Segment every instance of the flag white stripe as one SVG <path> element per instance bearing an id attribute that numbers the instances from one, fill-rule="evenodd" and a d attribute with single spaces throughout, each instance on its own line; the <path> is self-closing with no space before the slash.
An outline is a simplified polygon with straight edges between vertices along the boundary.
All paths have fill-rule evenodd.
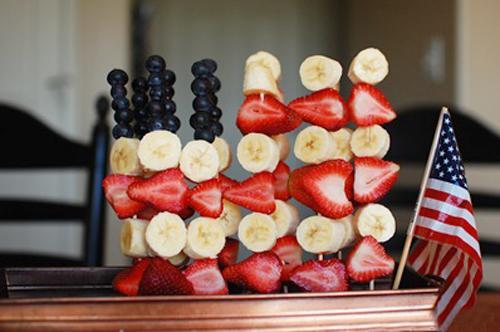
<path id="1" fill-rule="evenodd" d="M 431 265 L 434 259 L 436 252 L 437 248 L 437 244 L 434 242 L 430 242 L 430 246 L 428 259 L 428 263 L 426 267 L 425 275 L 429 274 L 431 270 Z"/>
<path id="2" fill-rule="evenodd" d="M 456 292 L 458 288 L 462 283 L 466 275 L 467 271 L 467 257 L 462 257 L 463 265 L 460 271 L 449 285 L 445 291 L 441 296 L 439 300 L 436 308 L 438 316 L 443 312 L 447 305 L 450 301 L 452 297 Z M 453 266 L 452 270 L 456 267 Z"/>
<path id="3" fill-rule="evenodd" d="M 432 178 L 429 178 L 427 182 L 426 188 L 434 189 L 437 190 L 449 193 L 464 200 L 471 201 L 470 197 L 470 193 L 465 189 L 457 185 L 440 180 Z"/>
<path id="4" fill-rule="evenodd" d="M 420 269 L 423 265 L 427 256 L 428 256 L 429 246 L 429 242 L 426 241 L 426 245 L 413 264 L 413 268 L 417 271 L 421 270 Z"/>
<path id="5" fill-rule="evenodd" d="M 422 201 L 422 206 L 430 209 L 438 211 L 438 212 L 447 214 L 454 217 L 463 219 L 470 225 L 475 228 L 476 228 L 475 220 L 473 215 L 466 209 L 457 207 L 451 204 L 438 200 L 431 198 L 425 197 Z"/>
<path id="6" fill-rule="evenodd" d="M 432 274 L 437 275 L 439 267 L 440 266 L 443 259 L 448 252 L 451 248 L 449 245 L 444 244 L 442 245 L 441 246 L 441 250 L 439 254 L 439 256 L 433 269 Z"/>
<path id="7" fill-rule="evenodd" d="M 440 277 L 446 280 L 449 276 L 453 269 L 458 263 L 462 258 L 463 254 L 461 251 L 458 251 L 456 255 L 446 264 L 442 271 L 440 275 Z"/>

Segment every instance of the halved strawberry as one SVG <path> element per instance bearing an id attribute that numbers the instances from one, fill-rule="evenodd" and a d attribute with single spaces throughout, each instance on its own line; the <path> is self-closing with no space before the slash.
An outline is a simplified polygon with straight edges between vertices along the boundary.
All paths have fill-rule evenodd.
<path id="1" fill-rule="evenodd" d="M 351 118 L 357 126 L 369 126 L 377 124 L 381 125 L 389 122 L 395 119 L 397 115 L 392 108 L 390 104 L 381 91 L 372 85 L 364 83 L 357 83 L 352 89 L 348 104 Z"/>
<path id="2" fill-rule="evenodd" d="M 342 98 L 336 90 L 332 88 L 327 88 L 314 92 L 307 96 L 297 98 L 289 103 L 288 107 L 297 113 L 303 120 L 312 124 L 320 126 L 330 131 L 335 131 L 345 126 L 349 120 L 349 115 L 348 110 Z"/>
<path id="3" fill-rule="evenodd" d="M 103 180 L 102 184 L 104 191 L 105 197 L 108 202 L 116 213 L 119 219 L 131 217 L 137 214 L 146 207 L 146 204 L 130 198 L 127 192 L 130 185 L 139 181 L 140 181 L 140 178 L 131 176 L 116 174 L 110 174 Z"/>
<path id="4" fill-rule="evenodd" d="M 297 128 L 302 122 L 300 117 L 271 95 L 255 94 L 248 96 L 240 107 L 236 122 L 238 127 L 243 134 L 254 132 L 270 135 L 275 135 L 288 132 Z"/>
<path id="5" fill-rule="evenodd" d="M 347 271 L 351 279 L 360 282 L 367 282 L 377 278 L 390 275 L 393 272 L 395 263 L 393 258 L 387 254 L 383 246 L 377 242 L 377 240 L 371 236 L 365 236 L 357 243 L 349 254 L 346 261 L 347 265 Z"/>
<path id="6" fill-rule="evenodd" d="M 271 249 L 280 259 L 284 264 L 281 279 L 283 281 L 289 280 L 290 273 L 298 266 L 302 264 L 302 250 L 295 236 L 289 235 L 277 239 L 275 246 Z"/>
<path id="7" fill-rule="evenodd" d="M 160 212 L 160 211 L 149 205 L 147 205 L 144 209 L 137 213 L 137 217 L 138 219 L 147 220 L 151 220 L 154 216 Z"/>
<path id="8" fill-rule="evenodd" d="M 277 166 L 273 172 L 273 174 L 276 180 L 275 185 L 275 198 L 281 200 L 286 201 L 290 198 L 290 194 L 288 188 L 288 181 L 290 174 L 290 167 L 282 161 L 280 161 Z"/>
<path id="9" fill-rule="evenodd" d="M 305 166 L 296 169 L 292 171 L 289 177 L 288 184 L 288 188 L 291 196 L 301 203 L 312 209 L 315 209 L 315 204 L 313 199 L 309 193 L 305 189 L 303 181 L 304 181 L 306 175 L 309 170 L 313 165 Z"/>
<path id="10" fill-rule="evenodd" d="M 376 202 L 383 198 L 392 187 L 396 181 L 398 177 L 400 167 L 395 162 L 387 161 L 372 157 L 363 157 L 361 158 L 356 158 L 354 162 L 354 200 L 360 203 L 369 203 Z"/>
<path id="11" fill-rule="evenodd" d="M 128 194 L 132 199 L 146 203 L 151 205 L 158 210 L 163 211 L 167 211 L 177 214 L 185 210 L 188 205 L 189 189 L 184 179 L 182 172 L 177 168 L 171 168 L 153 175 L 152 177 L 144 180 L 138 181 L 129 186 Z"/>
<path id="12" fill-rule="evenodd" d="M 236 204 L 244 207 L 250 210 L 267 214 L 273 213 L 275 209 L 274 192 L 275 177 L 271 173 L 267 172 L 262 172 L 254 175 L 242 182 L 226 190 L 223 194 L 224 198 Z"/>
<path id="13" fill-rule="evenodd" d="M 190 190 L 189 205 L 202 216 L 210 217 L 215 218 L 219 217 L 222 212 L 223 208 L 222 199 L 222 190 L 219 179 L 215 178 L 200 183 L 196 186 Z"/>
<path id="14" fill-rule="evenodd" d="M 267 251 L 268 252 L 256 253 L 239 263 L 225 268 L 223 271 L 223 276 L 226 281 L 242 287 L 248 290 L 260 293 L 271 293 L 279 290 L 281 286 L 280 278 L 282 271 L 282 265 L 279 258 L 274 253 Z"/>
<path id="15" fill-rule="evenodd" d="M 121 294 L 129 296 L 134 296 L 138 295 L 139 289 L 140 284 L 145 271 L 148 267 L 150 263 L 150 258 L 145 258 L 135 262 L 134 261 L 134 265 L 119 272 L 113 279 L 112 285 L 114 290 Z"/>
<path id="16" fill-rule="evenodd" d="M 223 192 L 234 185 L 238 184 L 239 183 L 235 180 L 221 173 L 219 173 L 218 178 Z"/>
<path id="17" fill-rule="evenodd" d="M 225 245 L 221 252 L 218 255 L 218 262 L 221 267 L 222 268 L 236 264 L 238 256 L 239 246 L 239 241 L 234 239 L 228 238 L 227 237 Z"/>
<path id="18" fill-rule="evenodd" d="M 291 273 L 290 280 L 303 289 L 310 292 L 326 292 L 345 291 L 349 289 L 348 280 L 345 265 L 339 260 L 334 258 L 321 261 L 313 260 L 308 261 L 298 267 Z"/>
<path id="19" fill-rule="evenodd" d="M 194 293 L 196 295 L 223 295 L 228 294 L 228 290 L 227 285 L 217 264 L 217 259 L 199 259 L 201 260 L 196 260 L 183 271 L 183 273 L 189 282 L 193 285 Z"/>
<path id="20" fill-rule="evenodd" d="M 185 220 L 186 219 L 190 218 L 194 213 L 194 211 L 191 207 L 187 206 L 185 206 L 182 210 L 177 213 L 181 218 Z"/>
<path id="21" fill-rule="evenodd" d="M 193 286 L 179 270 L 167 260 L 157 257 L 151 259 L 151 263 L 145 271 L 140 284 L 139 293 L 141 295 L 188 295 L 193 294 L 194 291 Z"/>

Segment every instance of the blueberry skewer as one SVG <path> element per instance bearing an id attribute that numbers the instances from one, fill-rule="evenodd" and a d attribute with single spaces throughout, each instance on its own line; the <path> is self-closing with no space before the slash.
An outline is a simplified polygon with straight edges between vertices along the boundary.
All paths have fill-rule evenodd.
<path id="1" fill-rule="evenodd" d="M 111 87 L 112 102 L 111 107 L 115 111 L 114 116 L 115 121 L 117 124 L 113 127 L 112 134 L 115 139 L 122 137 L 132 138 L 134 135 L 134 131 L 131 124 L 134 119 L 134 113 L 129 109 L 130 103 L 126 96 L 127 94 L 127 90 L 125 86 L 127 83 L 129 78 L 125 71 L 118 69 L 112 69 L 107 76 L 107 80 Z"/>
<path id="2" fill-rule="evenodd" d="M 149 130 L 148 123 L 149 119 L 146 107 L 148 103 L 147 88 L 148 90 L 147 80 L 143 77 L 138 77 L 132 81 L 132 87 L 134 91 L 132 98 L 132 103 L 134 106 L 135 118 L 136 122 L 135 123 L 134 128 L 136 135 L 139 139 L 143 137 Z"/>

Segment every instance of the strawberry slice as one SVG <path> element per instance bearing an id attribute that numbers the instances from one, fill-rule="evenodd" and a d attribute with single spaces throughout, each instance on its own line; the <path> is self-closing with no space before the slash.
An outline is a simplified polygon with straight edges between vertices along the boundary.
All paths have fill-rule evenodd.
<path id="1" fill-rule="evenodd" d="M 354 162 L 354 171 L 355 175 L 354 180 L 354 200 L 360 203 L 368 203 L 377 202 L 385 196 L 395 183 L 398 177 L 400 167 L 396 163 L 372 157 L 365 157 L 361 158 L 356 158 Z"/>
<path id="2" fill-rule="evenodd" d="M 137 213 L 137 217 L 138 219 L 147 220 L 151 220 L 154 216 L 160 212 L 160 211 L 149 205 L 144 208 L 144 209 Z"/>
<path id="3" fill-rule="evenodd" d="M 227 237 L 225 245 L 221 252 L 218 255 L 218 262 L 221 268 L 222 268 L 236 264 L 238 256 L 239 246 L 239 241 L 234 239 L 228 238 Z"/>
<path id="4" fill-rule="evenodd" d="M 286 164 L 284 162 L 280 161 L 277 166 L 273 172 L 273 174 L 276 180 L 275 185 L 275 198 L 281 200 L 286 201 L 290 198 L 290 194 L 288 188 L 288 181 L 290 174 L 290 167 Z"/>
<path id="5" fill-rule="evenodd" d="M 297 98 L 289 103 L 288 107 L 297 113 L 303 120 L 312 124 L 320 126 L 330 131 L 335 131 L 345 126 L 349 120 L 349 115 L 348 110 L 342 98 L 336 90 L 331 88 L 327 88 L 314 92 L 307 96 Z"/>
<path id="6" fill-rule="evenodd" d="M 182 272 L 184 275 L 193 286 L 195 296 L 196 295 L 223 295 L 228 294 L 228 288 L 217 263 L 217 259 L 203 259 L 199 260 L 196 260 Z"/>
<path id="7" fill-rule="evenodd" d="M 218 178 L 223 192 L 234 185 L 238 184 L 238 182 L 237 181 L 233 179 L 228 177 L 221 173 L 219 173 Z"/>
<path id="8" fill-rule="evenodd" d="M 114 278 L 112 284 L 114 290 L 123 295 L 132 296 L 138 295 L 140 284 L 145 271 L 148 267 L 150 263 L 150 259 L 145 258 L 134 262 L 132 267 L 127 268 L 119 272 Z"/>
<path id="9" fill-rule="evenodd" d="M 380 90 L 370 84 L 362 83 L 358 83 L 353 88 L 348 102 L 348 106 L 350 111 L 350 116 L 357 126 L 369 126 L 379 124 L 379 125 L 387 123 L 395 119 L 397 115 L 392 108 L 388 101 Z"/>
<path id="10" fill-rule="evenodd" d="M 147 206 L 143 203 L 130 198 L 127 192 L 130 185 L 138 182 L 141 178 L 131 176 L 116 174 L 113 174 L 106 176 L 102 183 L 106 200 L 107 200 L 120 219 L 131 217 L 137 214 Z"/>
<path id="11" fill-rule="evenodd" d="M 360 282 L 368 282 L 378 277 L 389 276 L 393 272 L 395 263 L 393 258 L 387 254 L 383 246 L 377 242 L 375 238 L 371 236 L 366 236 L 361 239 L 354 247 L 347 257 L 347 271 L 351 279 Z"/>
<path id="12" fill-rule="evenodd" d="M 186 211 L 186 207 L 188 206 L 189 190 L 182 173 L 178 168 L 172 168 L 155 174 L 155 175 L 150 178 L 136 182 L 129 186 L 128 195 L 135 200 L 150 204 L 159 211 L 166 211 L 178 214 L 182 211 Z"/>
<path id="13" fill-rule="evenodd" d="M 189 205 L 202 216 L 210 217 L 215 218 L 219 217 L 222 212 L 223 208 L 222 199 L 222 188 L 220 184 L 218 179 L 214 178 L 200 183 L 197 186 L 190 190 Z"/>
<path id="14" fill-rule="evenodd" d="M 345 265 L 339 260 L 334 258 L 321 261 L 313 260 L 308 261 L 296 268 L 291 274 L 290 279 L 292 281 L 298 286 L 308 292 L 326 292 L 345 291 L 349 289 L 348 280 Z"/>
<path id="15" fill-rule="evenodd" d="M 305 189 L 304 184 L 304 180 L 307 173 L 314 165 L 308 165 L 310 166 L 305 166 L 296 169 L 291 172 L 288 183 L 288 188 L 291 196 L 301 203 L 314 210 L 316 209 L 315 204 L 313 199 L 309 193 Z"/>
<path id="16" fill-rule="evenodd" d="M 275 135 L 288 132 L 297 128 L 302 122 L 299 116 L 294 112 L 290 110 L 273 96 L 261 94 L 248 95 L 240 107 L 236 122 L 238 127 L 243 134 L 254 132 L 270 135 Z"/>
<path id="17" fill-rule="evenodd" d="M 269 214 L 275 211 L 274 190 L 275 178 L 270 172 L 262 172 L 254 175 L 242 182 L 226 190 L 223 194 L 224 198 L 236 204 L 253 211 Z"/>
<path id="18" fill-rule="evenodd" d="M 157 257 L 151 259 L 151 263 L 144 273 L 140 284 L 139 293 L 141 295 L 189 295 L 194 293 L 193 286 L 179 270 L 167 260 Z"/>
<path id="19" fill-rule="evenodd" d="M 279 290 L 281 286 L 280 278 L 282 271 L 282 265 L 279 258 L 274 253 L 267 251 L 268 252 L 256 253 L 239 263 L 225 268 L 223 272 L 224 279 L 228 282 L 242 287 L 248 290 L 260 293 L 271 293 Z"/>
<path id="20" fill-rule="evenodd" d="M 298 266 L 302 264 L 302 250 L 295 236 L 289 235 L 290 236 L 285 236 L 278 239 L 275 245 L 271 250 L 277 255 L 284 264 L 281 279 L 283 281 L 288 281 L 291 272 Z"/>
<path id="21" fill-rule="evenodd" d="M 352 198 L 353 174 L 353 169 L 351 164 L 343 160 L 337 159 L 324 162 L 320 164 L 310 167 L 304 177 L 303 182 L 305 190 L 311 195 L 314 201 L 315 210 L 322 215 L 328 217 L 336 219 L 345 217 L 353 212 L 353 203 L 348 199 Z"/>
<path id="22" fill-rule="evenodd" d="M 187 206 L 185 206 L 182 210 L 177 213 L 181 218 L 185 220 L 186 219 L 190 218 L 194 213 L 194 211 L 191 207 Z"/>

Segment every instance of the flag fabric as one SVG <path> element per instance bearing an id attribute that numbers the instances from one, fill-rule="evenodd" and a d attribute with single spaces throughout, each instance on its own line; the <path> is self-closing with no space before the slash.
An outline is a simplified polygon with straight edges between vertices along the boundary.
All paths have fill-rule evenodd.
<path id="1" fill-rule="evenodd" d="M 436 314 L 439 325 L 442 330 L 446 330 L 461 309 L 473 306 L 482 277 L 482 263 L 477 230 L 471 201 L 463 166 L 451 121 L 450 114 L 446 110 L 443 116 L 437 145 L 434 154 L 433 160 L 414 228 L 414 234 L 418 239 L 409 256 L 409 264 L 418 272 L 423 275 L 433 275 L 438 276 L 445 280 L 444 287 L 437 304 Z"/>

